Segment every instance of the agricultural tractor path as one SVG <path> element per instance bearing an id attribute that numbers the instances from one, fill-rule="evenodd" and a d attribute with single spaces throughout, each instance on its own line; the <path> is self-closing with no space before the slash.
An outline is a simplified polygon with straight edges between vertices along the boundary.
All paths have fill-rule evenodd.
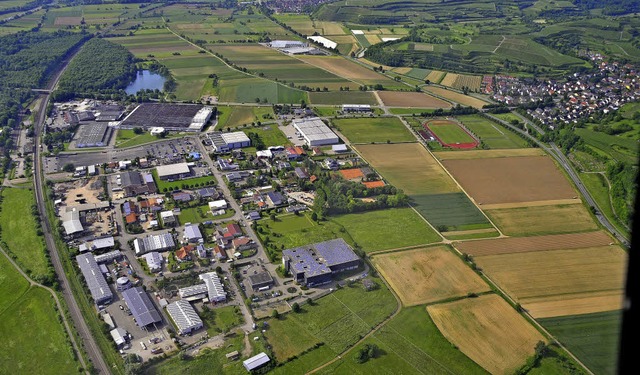
<path id="1" fill-rule="evenodd" d="M 0 251 L 12 265 L 29 283 L 32 288 L 33 286 L 42 288 L 48 291 L 52 296 L 57 306 L 57 310 L 62 320 L 68 337 L 72 344 L 74 352 L 75 352 L 81 364 L 85 370 L 85 374 L 89 374 L 86 363 L 74 336 L 73 331 L 64 313 L 65 310 L 60 301 L 57 294 L 54 290 L 31 279 L 11 257 L 7 253 L 1 246 Z"/>

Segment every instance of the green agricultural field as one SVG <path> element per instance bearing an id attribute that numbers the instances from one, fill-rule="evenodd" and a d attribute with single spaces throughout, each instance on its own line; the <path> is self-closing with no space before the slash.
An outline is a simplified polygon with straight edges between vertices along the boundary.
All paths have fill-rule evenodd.
<path id="1" fill-rule="evenodd" d="M 247 128 L 243 130 L 246 134 L 252 133 L 256 133 L 261 139 L 266 147 L 275 146 L 287 146 L 292 144 L 287 138 L 277 125 L 273 124 L 269 125 L 265 125 Z M 250 150 L 253 148 L 249 148 L 246 150 Z"/>
<path id="2" fill-rule="evenodd" d="M 233 128 L 243 126 L 247 126 L 259 122 L 269 121 L 275 118 L 272 106 L 235 106 L 231 107 L 227 106 L 222 106 L 227 113 L 223 114 L 219 117 L 217 127 L 218 129 L 227 128 Z"/>
<path id="3" fill-rule="evenodd" d="M 346 286 L 326 296 L 314 301 L 313 305 L 304 304 L 300 313 L 288 312 L 283 321 L 272 323 L 274 319 L 268 320 L 269 328 L 266 334 L 278 358 L 286 359 L 298 354 L 321 341 L 336 355 L 347 349 L 395 311 L 397 303 L 393 295 L 380 279 L 372 277 L 372 281 L 379 285 L 379 289 L 366 292 L 361 283 L 357 282 L 350 286 Z M 296 345 L 294 335 L 301 335 L 300 344 Z M 327 356 L 324 360 L 329 360 L 331 356 Z"/>
<path id="4" fill-rule="evenodd" d="M 348 214 L 331 217 L 330 220 L 344 227 L 358 245 L 366 252 L 370 252 L 438 242 L 441 238 L 423 219 L 410 208 L 394 208 L 390 209 L 371 211 L 360 213 Z"/>
<path id="5" fill-rule="evenodd" d="M 596 151 L 607 155 L 612 159 L 626 162 L 632 164 L 638 164 L 639 143 L 636 140 L 619 136 L 614 136 L 584 128 L 579 128 L 574 131 L 585 141 L 588 146 L 596 149 Z"/>
<path id="6" fill-rule="evenodd" d="M 53 270 L 47 258 L 45 245 L 43 239 L 38 233 L 42 230 L 39 224 L 31 213 L 35 203 L 34 192 L 30 189 L 4 188 L 1 193 L 2 201 L 0 208 L 0 220 L 1 238 L 8 248 L 4 249 L 12 253 L 23 270 L 37 281 L 52 281 L 53 275 Z M 16 218 L 16 213 L 20 213 L 20 219 Z"/>
<path id="7" fill-rule="evenodd" d="M 143 144 L 150 143 L 162 140 L 159 136 L 152 135 L 148 132 L 144 132 L 140 134 L 135 134 L 134 129 L 118 129 L 116 137 L 115 146 L 117 148 L 124 148 L 137 146 Z M 184 133 L 170 133 L 163 139 L 175 138 L 184 136 Z"/>
<path id="8" fill-rule="evenodd" d="M 367 374 L 380 373 L 411 374 L 415 373 L 432 374 L 440 373 L 467 374 L 486 374 L 486 371 L 472 361 L 450 343 L 440 332 L 422 305 L 404 309 L 395 317 L 372 336 L 357 346 L 347 355 L 318 373 L 325 374 Z M 356 352 L 366 344 L 374 344 L 381 349 L 379 356 L 359 365 L 355 360 Z"/>
<path id="9" fill-rule="evenodd" d="M 594 373 L 599 374 L 612 374 L 617 372 L 617 361 L 619 340 L 621 329 L 621 311 L 616 311 L 607 312 L 563 317 L 539 319 L 540 324 L 556 338 Z"/>
<path id="10" fill-rule="evenodd" d="M 79 365 L 62 324 L 59 319 L 57 308 L 49 292 L 36 286 L 30 287 L 28 283 L 9 262 L 5 256 L 0 253 L 0 339 L 7 344 L 0 355 L 0 373 L 7 374 L 13 373 L 52 374 L 65 374 L 78 373 Z"/>
<path id="11" fill-rule="evenodd" d="M 604 215 L 609 218 L 615 218 L 612 206 L 611 206 L 609 186 L 604 175 L 599 173 L 580 173 L 579 176 L 581 180 L 590 193 L 593 198 Z M 612 224 L 628 238 L 630 238 L 630 234 L 629 230 L 621 225 L 618 220 L 611 220 Z"/>
<path id="12" fill-rule="evenodd" d="M 379 105 L 373 93 L 368 91 L 336 91 L 334 92 L 309 92 L 309 99 L 311 104 L 322 105 L 331 105 L 354 104 L 360 104 Z"/>
<path id="13" fill-rule="evenodd" d="M 446 194 L 437 194 L 409 195 L 413 202 L 412 204 L 419 213 L 424 217 L 437 229 L 441 231 L 456 231 L 489 228 L 493 227 L 489 221 L 464 193 L 450 193 Z"/>
<path id="14" fill-rule="evenodd" d="M 414 142 L 415 138 L 399 119 L 395 117 L 369 118 L 363 118 L 335 119 L 332 122 L 340 132 L 348 138 L 351 143 L 369 143 L 374 142 L 378 143 L 383 142 L 389 143 L 404 142 Z"/>
<path id="15" fill-rule="evenodd" d="M 481 140 L 484 145 L 491 149 L 505 149 L 522 148 L 527 147 L 526 141 L 504 127 L 490 120 L 478 115 L 469 115 L 467 116 L 460 116 L 456 118 L 463 123 L 463 124 Z"/>
<path id="16" fill-rule="evenodd" d="M 301 374 L 306 373 L 322 365 L 338 355 L 326 345 L 322 345 L 316 349 L 314 349 L 297 357 L 297 358 L 286 363 L 282 366 L 276 368 L 269 373 L 271 374 L 278 375 Z"/>

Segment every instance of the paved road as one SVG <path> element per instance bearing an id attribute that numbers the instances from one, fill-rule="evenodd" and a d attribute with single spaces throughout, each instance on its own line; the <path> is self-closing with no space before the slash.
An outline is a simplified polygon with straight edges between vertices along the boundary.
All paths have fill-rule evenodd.
<path id="1" fill-rule="evenodd" d="M 606 216 L 601 213 L 602 211 L 590 194 L 582 182 L 573 168 L 570 162 L 559 148 L 552 142 L 548 146 L 526 132 L 514 126 L 509 123 L 487 113 L 485 115 L 523 135 L 535 143 L 556 159 L 557 161 L 567 173 L 577 187 L 580 192 L 585 199 L 587 204 L 598 209 L 596 216 L 599 222 L 613 234 L 625 247 L 629 248 L 630 244 L 629 239 L 627 238 L 613 226 Z"/>
<path id="2" fill-rule="evenodd" d="M 79 334 L 84 344 L 84 348 L 98 374 L 111 374 L 110 369 L 107 365 L 97 344 L 89 328 L 75 299 L 57 249 L 52 233 L 58 229 L 48 222 L 45 204 L 45 194 L 43 184 L 44 178 L 41 163 L 40 136 L 43 130 L 46 116 L 46 110 L 51 94 L 42 94 L 40 104 L 36 110 L 37 114 L 34 139 L 35 139 L 34 176 L 34 181 L 36 193 L 36 201 L 41 218 L 44 225 L 44 232 L 45 242 L 58 278 L 61 292 L 66 302 L 70 315 Z M 66 69 L 70 61 L 80 49 L 78 48 L 59 66 L 57 74 L 53 77 L 48 85 L 47 89 L 54 89 L 57 85 L 59 78 Z"/>

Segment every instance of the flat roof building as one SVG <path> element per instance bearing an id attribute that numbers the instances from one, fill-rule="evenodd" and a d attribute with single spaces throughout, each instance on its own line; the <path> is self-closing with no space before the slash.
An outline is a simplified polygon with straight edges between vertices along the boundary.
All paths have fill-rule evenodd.
<path id="1" fill-rule="evenodd" d="M 128 336 L 126 331 L 122 328 L 115 328 L 110 331 L 110 333 L 114 341 L 118 347 L 122 346 L 123 345 L 127 342 L 127 338 Z"/>
<path id="2" fill-rule="evenodd" d="M 338 137 L 319 117 L 312 117 L 314 118 L 294 119 L 292 123 L 294 127 L 304 139 L 306 144 L 310 147 L 335 144 L 340 142 Z"/>
<path id="3" fill-rule="evenodd" d="M 249 276 L 249 280 L 251 284 L 251 286 L 254 291 L 264 287 L 272 286 L 274 282 L 272 275 L 267 271 L 263 271 Z"/>
<path id="4" fill-rule="evenodd" d="M 367 104 L 343 104 L 342 107 L 342 111 L 345 112 L 371 112 L 371 106 Z"/>
<path id="5" fill-rule="evenodd" d="M 112 250 L 114 251 L 107 252 L 99 255 L 95 255 L 94 257 L 97 263 L 99 264 L 111 262 L 117 259 L 120 259 L 123 255 L 123 253 L 119 250 Z"/>
<path id="6" fill-rule="evenodd" d="M 76 258 L 79 267 L 85 279 L 87 286 L 96 305 L 100 305 L 111 302 L 113 298 L 113 294 L 99 266 L 94 257 L 91 253 L 86 253 L 76 256 Z"/>
<path id="7" fill-rule="evenodd" d="M 161 180 L 177 180 L 185 178 L 190 177 L 192 173 L 188 163 L 176 163 L 178 164 L 173 164 L 157 166 L 156 169 L 158 176 Z"/>
<path id="8" fill-rule="evenodd" d="M 198 284 L 178 289 L 178 295 L 183 299 L 189 301 L 194 301 L 203 299 L 208 296 L 208 290 L 207 285 L 203 283 L 204 284 Z"/>
<path id="9" fill-rule="evenodd" d="M 203 322 L 189 302 L 185 300 L 179 300 L 167 305 L 166 308 L 167 312 L 175 324 L 179 334 L 182 335 L 190 333 L 203 327 Z"/>
<path id="10" fill-rule="evenodd" d="M 137 127 L 148 129 L 161 127 L 168 131 L 185 131 L 196 132 L 201 131 L 214 113 L 214 108 L 196 104 L 160 103 L 143 103 L 137 107 L 120 123 L 119 127 L 125 129 L 131 129 Z"/>
<path id="11" fill-rule="evenodd" d="M 284 268 L 290 273 L 296 281 L 304 285 L 311 286 L 321 285 L 331 282 L 334 274 L 355 269 L 359 267 L 361 263 L 361 259 L 357 256 L 351 247 L 341 238 L 286 250 L 282 251 L 282 260 Z"/>
<path id="12" fill-rule="evenodd" d="M 206 133 L 215 151 L 221 153 L 225 153 L 238 148 L 248 147 L 251 145 L 251 141 L 245 133 L 241 131 L 226 133 L 218 132 L 214 132 Z"/>
<path id="13" fill-rule="evenodd" d="M 111 130 L 106 123 L 93 123 L 80 125 L 76 137 L 76 147 L 80 148 L 95 147 L 104 147 L 108 145 L 111 133 Z"/>
<path id="14" fill-rule="evenodd" d="M 202 240 L 203 240 L 203 237 L 199 228 L 197 224 L 191 224 L 185 226 L 183 238 L 186 241 L 192 243 L 197 243 Z"/>
<path id="15" fill-rule="evenodd" d="M 140 327 L 144 327 L 151 324 L 161 322 L 161 318 L 160 314 L 154 305 L 146 291 L 141 287 L 133 287 L 122 292 L 122 296 L 133 315 L 137 325 Z"/>
<path id="16" fill-rule="evenodd" d="M 171 233 L 163 233 L 165 234 L 152 235 L 142 238 L 136 238 L 133 243 L 136 255 L 140 256 L 146 253 L 154 251 L 165 251 L 171 249 L 175 247 L 175 243 L 173 237 Z"/>

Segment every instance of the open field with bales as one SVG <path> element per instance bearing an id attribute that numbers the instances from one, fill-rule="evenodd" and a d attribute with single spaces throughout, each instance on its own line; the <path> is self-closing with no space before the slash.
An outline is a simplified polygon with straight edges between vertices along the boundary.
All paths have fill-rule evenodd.
<path id="1" fill-rule="evenodd" d="M 513 203 L 569 199 L 575 198 L 578 194 L 569 183 L 550 157 L 540 156 L 526 156 L 522 157 L 474 159 L 476 160 L 443 160 L 443 164 L 471 197 L 479 204 Z"/>
<path id="2" fill-rule="evenodd" d="M 472 132 L 478 137 L 485 146 L 491 149 L 511 149 L 527 147 L 527 144 L 525 140 L 506 128 L 490 120 L 478 115 L 466 115 L 464 116 L 457 116 L 456 119 L 461 122 Z"/>
<path id="3" fill-rule="evenodd" d="M 374 143 L 389 142 L 393 143 L 402 142 L 415 142 L 415 137 L 397 117 L 388 117 L 368 118 L 364 118 L 357 118 L 335 119 L 332 120 L 333 125 L 338 128 L 341 133 L 348 138 L 351 143 L 367 143 L 376 142 Z"/>
<path id="4" fill-rule="evenodd" d="M 429 86 L 425 87 L 426 92 L 432 93 L 447 100 L 450 100 L 463 106 L 468 106 L 479 109 L 488 103 L 472 96 L 462 94 L 455 91 L 449 90 L 440 87 Z"/>
<path id="5" fill-rule="evenodd" d="M 344 227 L 356 243 L 366 252 L 370 252 L 433 243 L 441 240 L 440 236 L 414 211 L 409 208 L 393 208 L 387 209 L 332 216 L 330 220 Z"/>
<path id="6" fill-rule="evenodd" d="M 579 204 L 522 207 L 503 209 L 493 209 L 484 211 L 504 234 L 512 236 L 527 236 L 577 232 L 596 230 L 598 227 L 587 210 L 583 205 Z"/>
<path id="7" fill-rule="evenodd" d="M 582 248 L 551 250 L 545 251 L 543 256 L 537 251 L 474 257 L 475 261 L 487 275 L 512 297 L 518 301 L 525 309 L 529 310 L 528 304 L 531 300 L 533 305 L 530 313 L 535 317 L 539 310 L 544 317 L 615 310 L 622 307 L 621 294 L 624 288 L 627 257 L 626 253 L 617 244 Z M 590 303 L 574 303 L 584 298 Z M 599 302 L 601 305 L 592 305 Z"/>
<path id="8" fill-rule="evenodd" d="M 390 253 L 374 256 L 373 261 L 376 267 L 389 283 L 399 296 L 405 306 L 411 306 L 420 304 L 431 303 L 457 297 L 463 297 L 470 293 L 481 293 L 490 291 L 489 286 L 456 255 L 448 248 L 444 246 L 437 246 L 419 249 Z"/>
<path id="9" fill-rule="evenodd" d="M 486 370 L 493 374 L 510 374 L 525 363 L 527 359 L 534 354 L 534 348 L 539 341 L 545 341 L 544 337 L 512 307 L 499 296 L 491 294 L 452 302 L 428 306 L 427 310 L 440 330 L 449 341 Z"/>
<path id="10" fill-rule="evenodd" d="M 377 94 L 383 102 L 385 106 L 409 108 L 442 108 L 447 109 L 453 107 L 450 103 L 424 93 L 416 92 L 404 92 L 382 91 L 378 91 Z"/>

